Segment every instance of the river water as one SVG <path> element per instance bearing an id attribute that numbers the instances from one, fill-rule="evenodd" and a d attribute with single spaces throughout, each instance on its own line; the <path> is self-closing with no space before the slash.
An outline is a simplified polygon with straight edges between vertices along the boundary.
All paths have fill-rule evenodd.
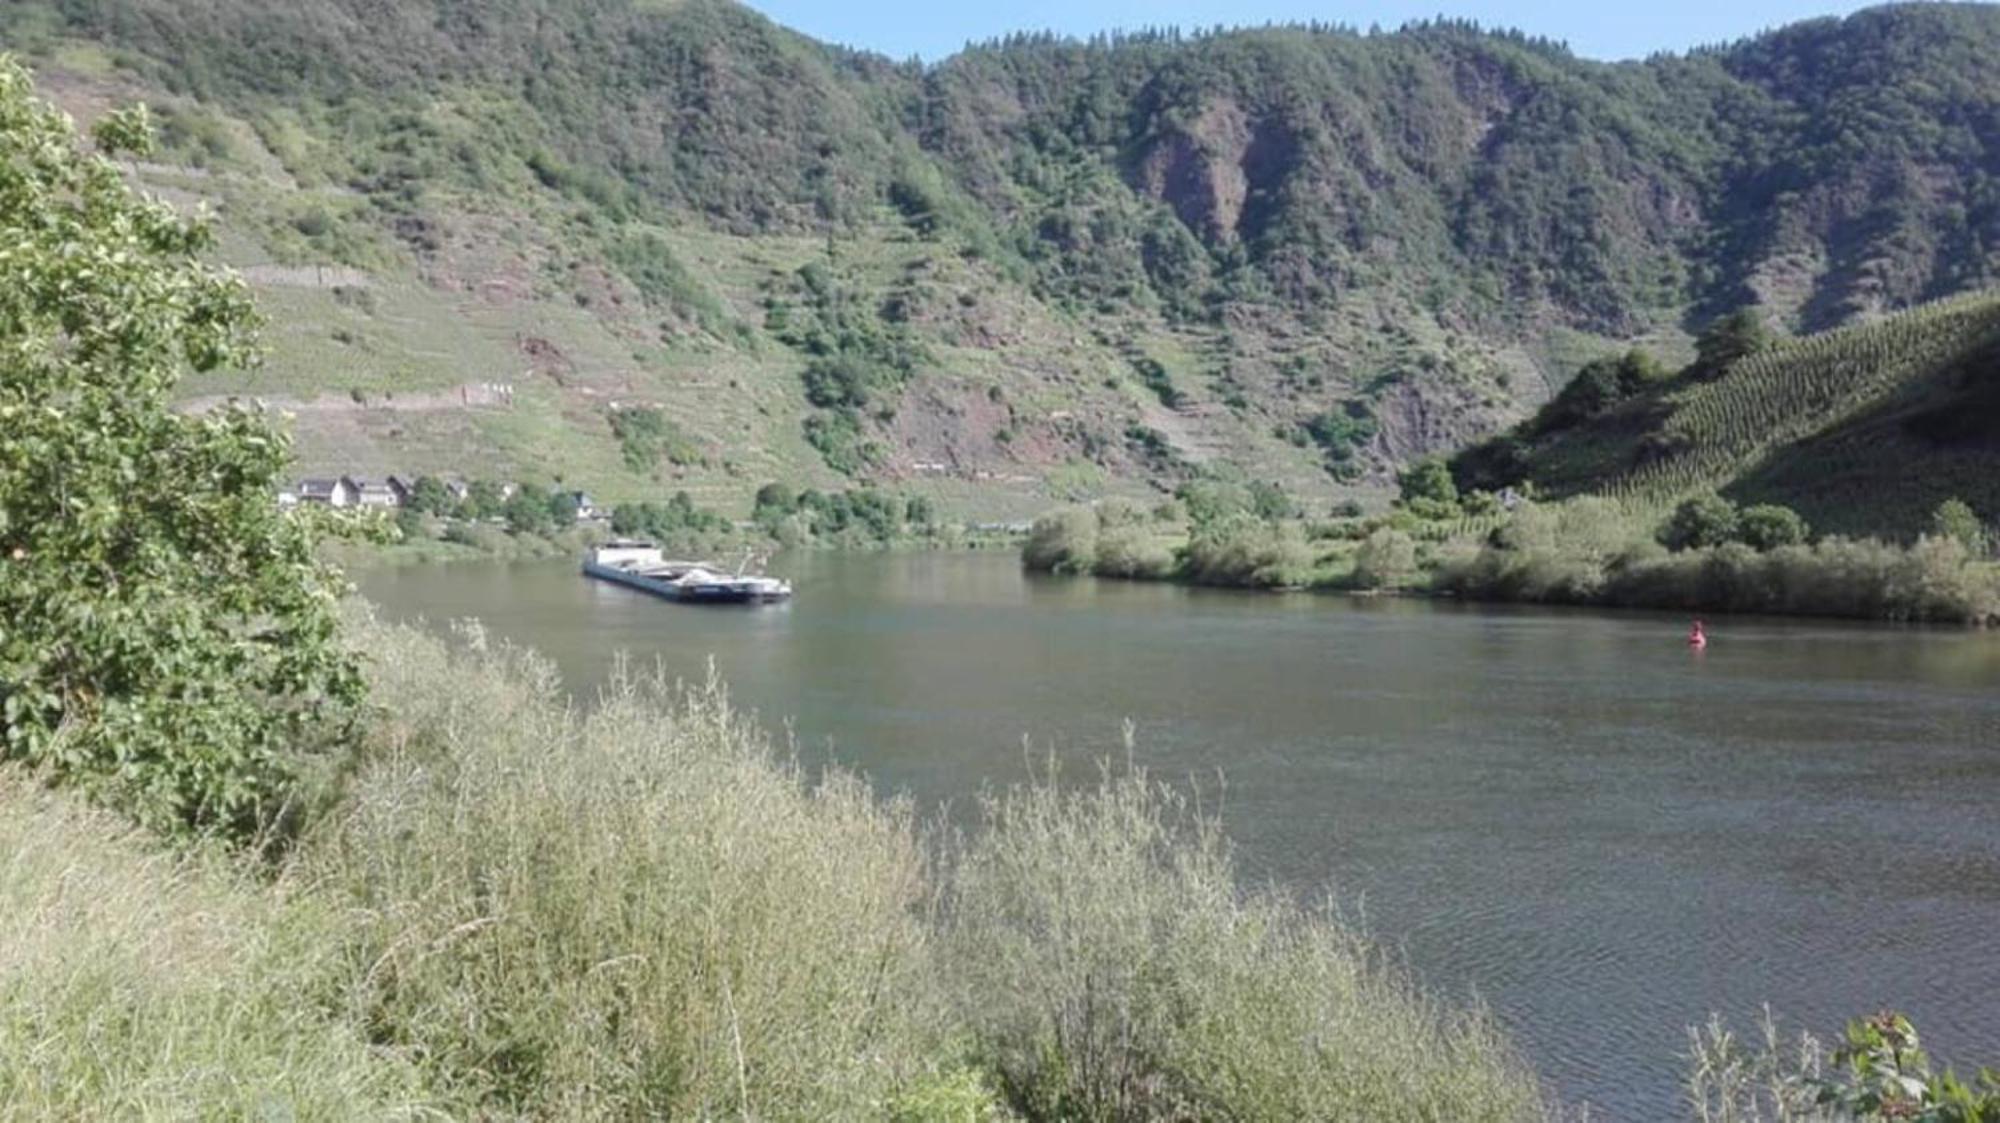
<path id="1" fill-rule="evenodd" d="M 620 649 L 694 679 L 713 661 L 739 702 L 792 734 L 807 758 L 834 758 L 924 802 L 965 804 L 982 784 L 1019 781 L 1052 750 L 1078 770 L 1118 748 L 1125 720 L 1137 725 L 1137 759 L 1163 778 L 1193 778 L 1220 804 L 1249 876 L 1332 897 L 1444 994 L 1486 1001 L 1563 1098 L 1616 1120 L 1674 1118 L 1687 1028 L 1719 1010 L 1748 1030 L 1765 1003 L 1789 1026 L 1835 1032 L 1847 1017 L 1890 1006 L 1910 1012 L 1934 1053 L 1968 1068 L 2000 1060 L 2000 635 L 1764 619 L 1716 622 L 1708 651 L 1690 652 L 1681 619 L 1306 595 L 1269 595 L 1024 576 L 1011 553 L 796 554 L 772 566 L 799 587 L 794 604 L 750 610 L 679 606 L 582 578 L 570 562 L 384 568 L 357 575 L 363 593 L 394 619 L 474 618 L 553 657 L 574 689 L 592 690 Z"/>

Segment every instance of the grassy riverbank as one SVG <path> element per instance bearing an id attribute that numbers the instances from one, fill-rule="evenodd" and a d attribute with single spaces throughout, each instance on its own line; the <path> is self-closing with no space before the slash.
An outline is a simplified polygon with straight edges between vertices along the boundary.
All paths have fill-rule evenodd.
<path id="1" fill-rule="evenodd" d="M 1232 1118 L 1533 1119 L 1544 1107 L 1536 1083 L 1483 1016 L 1432 1003 L 1360 937 L 1321 912 L 1238 886 L 1227 842 L 1177 795 L 1132 772 L 1079 788 L 1032 784 L 989 794 L 978 827 L 962 835 L 930 828 L 850 775 L 804 773 L 731 709 L 722 690 L 624 679 L 588 714 L 570 706 L 539 659 L 468 633 L 457 649 L 410 631 L 358 623 L 348 639 L 368 654 L 373 720 L 353 753 L 301 759 L 290 845 L 260 860 L 201 848 L 171 852 L 13 771 L 0 778 L 0 916 L 0 1102 L 25 1115 L 279 1113 L 345 1119 L 421 1107 L 454 1116 L 868 1118 L 916 1120 Z"/>

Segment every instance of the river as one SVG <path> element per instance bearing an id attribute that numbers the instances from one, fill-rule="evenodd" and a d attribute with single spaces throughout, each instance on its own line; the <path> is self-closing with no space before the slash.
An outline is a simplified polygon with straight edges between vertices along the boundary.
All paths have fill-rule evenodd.
<path id="1" fill-rule="evenodd" d="M 1715 621 L 1708 651 L 1687 649 L 1683 621 L 1648 615 L 1474 607 L 1411 600 L 1256 594 L 1024 576 L 1010 553 L 794 554 L 772 566 L 799 587 L 795 603 L 755 610 L 678 606 L 582 578 L 570 562 L 382 568 L 357 575 L 362 591 L 393 619 L 476 619 L 553 657 L 574 689 L 590 691 L 620 649 L 693 679 L 713 660 L 738 702 L 792 735 L 806 758 L 833 758 L 927 804 L 968 802 L 982 784 L 1016 782 L 1051 751 L 1078 769 L 1117 749 L 1125 720 L 1137 725 L 1137 759 L 1164 778 L 1193 778 L 1219 805 L 1249 876 L 1332 897 L 1444 994 L 1488 1003 L 1561 1096 L 1615 1120 L 1673 1118 L 1689 1026 L 1720 1010 L 1748 1031 L 1765 1003 L 1790 1027 L 1835 1032 L 1846 1018 L 1889 1006 L 1910 1012 L 1933 1052 L 1965 1069 L 2000 1060 L 2000 635 L 1764 619 Z"/>

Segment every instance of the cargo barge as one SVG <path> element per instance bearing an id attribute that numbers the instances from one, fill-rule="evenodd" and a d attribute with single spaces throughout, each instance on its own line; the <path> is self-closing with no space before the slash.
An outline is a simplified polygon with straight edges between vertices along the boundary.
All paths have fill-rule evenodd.
<path id="1" fill-rule="evenodd" d="M 790 600 L 793 591 L 789 582 L 765 576 L 726 573 L 713 563 L 667 560 L 659 547 L 645 541 L 617 540 L 591 549 L 584 558 L 582 572 L 587 576 L 680 602 L 711 604 L 765 604 Z"/>

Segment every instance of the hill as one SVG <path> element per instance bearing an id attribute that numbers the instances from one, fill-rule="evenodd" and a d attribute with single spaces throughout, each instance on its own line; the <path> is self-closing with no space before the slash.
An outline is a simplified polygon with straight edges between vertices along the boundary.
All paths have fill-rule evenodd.
<path id="1" fill-rule="evenodd" d="M 166 149 L 131 174 L 153 192 L 218 211 L 229 259 L 246 270 L 272 320 L 268 369 L 193 386 L 195 399 L 254 392 L 295 413 L 302 467 L 559 477 L 616 499 L 685 487 L 703 500 L 739 503 L 768 478 L 832 486 L 863 478 L 926 492 L 957 511 L 1002 517 L 1062 499 L 1147 490 L 1205 472 L 1277 481 L 1317 502 L 1383 486 L 1398 463 L 1490 433 L 1540 405 L 1584 359 L 1635 339 L 1676 357 L 1714 314 L 1748 304 L 1788 331 L 1818 331 L 1989 284 L 2000 265 L 2000 11 L 1981 5 L 1908 4 L 1797 25 L 1737 44 L 1620 65 L 1578 60 L 1558 44 L 1446 22 L 1375 34 L 1321 26 L 1100 38 L 1013 37 L 925 67 L 829 48 L 722 0 L 430 0 L 389 6 L 346 0 L 268 6 L 246 0 L 25 0 L 0 10 L 0 45 L 32 61 L 45 94 L 83 118 L 135 97 L 157 106 Z M 669 438 L 634 448 L 620 414 L 655 411 Z"/>
<path id="2" fill-rule="evenodd" d="M 1931 512 L 1946 498 L 1962 498 L 1981 511 L 2000 511 L 2000 475 L 1992 471 L 2000 452 L 2000 295 L 1982 294 L 1930 304 L 1869 323 L 1773 344 L 1713 373 L 1694 365 L 1675 376 L 1656 379 L 1585 417 L 1550 420 L 1554 407 L 1509 435 L 1459 457 L 1454 464 L 1468 483 L 1491 486 L 1530 480 L 1546 494 L 1598 494 L 1661 503 L 1708 488 L 1745 503 L 1778 503 L 1793 507 L 1824 531 L 1852 534 L 1889 533 L 1908 535 L 1927 528 Z"/>

